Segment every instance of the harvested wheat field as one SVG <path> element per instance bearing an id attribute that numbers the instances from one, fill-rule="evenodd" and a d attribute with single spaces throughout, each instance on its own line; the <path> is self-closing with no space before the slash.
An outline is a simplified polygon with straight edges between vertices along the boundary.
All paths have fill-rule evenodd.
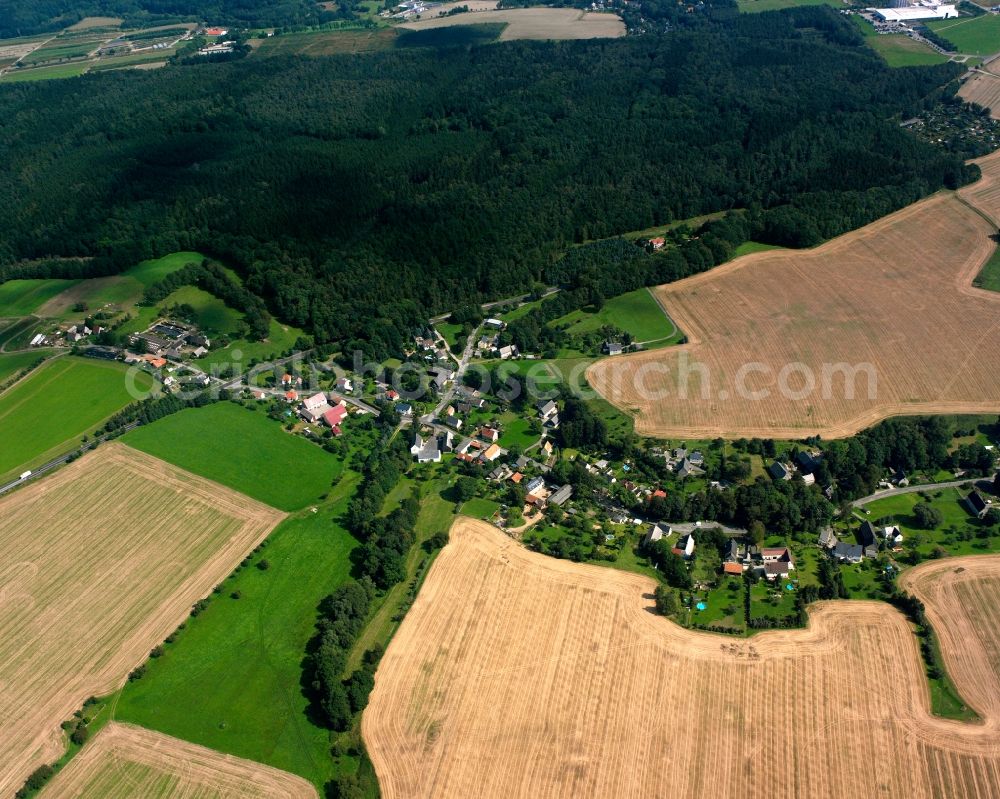
<path id="1" fill-rule="evenodd" d="M 186 617 L 191 605 L 210 591 L 283 517 L 282 513 L 202 478 L 195 477 L 152 457 L 119 444 L 106 444 L 50 477 L 0 499 L 0 571 L 0 795 L 9 796 L 35 767 L 62 753 L 60 724 L 89 697 L 118 688 L 130 671 Z"/>
<path id="2" fill-rule="evenodd" d="M 508 23 L 499 38 L 503 41 L 522 39 L 560 40 L 621 37 L 625 35 L 625 25 L 621 18 L 614 14 L 586 12 L 573 8 L 522 8 L 491 11 L 479 11 L 447 17 L 439 17 L 404 23 L 399 27 L 412 30 L 421 30 L 467 24 L 498 23 Z"/>
<path id="3" fill-rule="evenodd" d="M 974 75 L 966 80 L 959 91 L 959 95 L 968 102 L 974 102 L 990 109 L 992 118 L 1000 120 L 1000 76 L 987 72 L 977 71 Z"/>
<path id="4" fill-rule="evenodd" d="M 111 723 L 62 770 L 43 791 L 44 799 L 193 799 L 316 799 L 315 788 L 305 780 L 270 767 L 224 754 L 135 726 Z"/>
<path id="5" fill-rule="evenodd" d="M 890 415 L 1000 411 L 1000 294 L 974 288 L 970 284 L 997 246 L 990 238 L 1000 218 L 1000 151 L 979 161 L 985 175 L 979 183 L 955 193 L 941 193 L 810 251 L 771 251 L 742 257 L 708 272 L 656 289 L 657 296 L 690 342 L 681 346 L 599 361 L 587 371 L 588 383 L 614 404 L 636 416 L 636 430 L 644 435 L 706 438 L 754 436 L 796 438 L 816 434 L 831 438 L 849 435 Z M 848 380 L 841 366 L 855 370 Z"/>
<path id="6" fill-rule="evenodd" d="M 931 562 L 905 573 L 900 580 L 900 584 L 923 601 L 937 634 L 952 677 L 962 688 L 963 699 L 983 717 L 993 720 L 1000 719 L 1000 556 L 970 556 Z"/>
<path id="7" fill-rule="evenodd" d="M 994 716 L 986 724 L 968 725 L 929 716 L 929 692 L 914 634 L 899 611 L 878 602 L 819 603 L 811 609 L 809 630 L 766 632 L 745 640 L 687 631 L 651 613 L 653 581 L 635 574 L 552 559 L 526 550 L 486 523 L 462 518 L 452 527 L 451 542 L 437 558 L 416 600 L 381 662 L 361 728 L 385 797 L 531 797 L 714 797 L 990 797 L 1000 793 L 1000 733 Z M 955 669 L 960 690 L 967 674 Z"/>

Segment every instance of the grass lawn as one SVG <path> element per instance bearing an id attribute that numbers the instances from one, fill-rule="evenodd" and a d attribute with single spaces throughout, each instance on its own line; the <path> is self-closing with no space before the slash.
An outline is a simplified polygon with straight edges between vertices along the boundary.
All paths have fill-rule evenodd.
<path id="1" fill-rule="evenodd" d="M 601 309 L 595 313 L 584 310 L 574 311 L 552 322 L 553 326 L 569 323 L 568 333 L 583 333 L 596 330 L 606 325 L 612 325 L 631 334 L 635 340 L 641 342 L 679 339 L 680 335 L 672 321 L 665 315 L 659 305 L 647 289 L 643 288 L 607 300 Z"/>
<path id="2" fill-rule="evenodd" d="M 899 495 L 875 501 L 865 507 L 871 512 L 867 517 L 878 527 L 878 520 L 883 519 L 900 527 L 904 536 L 903 547 L 907 550 L 914 549 L 924 558 L 930 557 L 936 547 L 941 546 L 951 555 L 980 554 L 990 549 L 990 537 L 981 538 L 976 534 L 982 531 L 991 532 L 994 537 L 1000 533 L 996 528 L 989 529 L 967 511 L 962 500 L 966 493 L 956 488 L 930 491 L 931 504 L 942 513 L 942 524 L 933 530 L 923 530 L 917 527 L 912 511 L 914 506 L 923 499 L 916 493 Z"/>
<path id="3" fill-rule="evenodd" d="M 686 619 L 691 623 L 726 627 L 737 631 L 745 631 L 743 578 L 733 575 L 724 575 L 719 578 L 718 585 L 706 593 L 696 592 L 694 602 Z M 697 604 L 701 600 L 706 606 L 704 610 L 697 610 Z"/>
<path id="4" fill-rule="evenodd" d="M 496 513 L 499 508 L 499 503 L 483 498 L 475 497 L 463 503 L 461 510 L 461 514 L 480 519 L 489 520 Z"/>
<path id="5" fill-rule="evenodd" d="M 507 449 L 513 446 L 520 447 L 522 450 L 538 441 L 539 435 L 529 432 L 531 419 L 509 412 L 500 417 L 503 432 L 499 440 L 500 446 Z"/>
<path id="6" fill-rule="evenodd" d="M 1000 51 L 1000 15 L 986 14 L 978 17 L 961 17 L 957 19 L 932 21 L 926 24 L 929 28 L 954 44 L 961 54 L 986 56 Z"/>
<path id="7" fill-rule="evenodd" d="M 795 591 L 784 590 L 787 580 L 777 580 L 773 583 L 762 580 L 751 587 L 751 599 L 750 610 L 751 618 L 770 618 L 777 619 L 796 616 Z"/>
<path id="8" fill-rule="evenodd" d="M 117 720 L 131 722 L 221 751 L 267 764 L 300 775 L 320 788 L 338 771 L 354 771 L 358 760 L 343 756 L 339 762 L 330 757 L 330 732 L 310 723 L 300 681 L 306 645 L 314 633 L 317 603 L 350 577 L 350 553 L 357 543 L 339 523 L 357 483 L 357 475 L 344 478 L 317 514 L 306 511 L 280 524 L 251 565 L 223 583 L 223 590 L 197 618 L 192 619 L 160 658 L 149 662 L 145 677 L 123 688 L 115 712 Z M 255 567 L 262 558 L 271 564 L 266 571 Z M 229 596 L 239 590 L 239 600 Z"/>
<path id="9" fill-rule="evenodd" d="M 748 241 L 740 245 L 734 250 L 733 257 L 738 257 L 755 253 L 769 251 L 783 248 L 777 245 L 766 244 L 758 242 Z"/>
<path id="10" fill-rule="evenodd" d="M 158 282 L 167 276 L 190 263 L 200 263 L 206 257 L 199 252 L 191 251 L 182 251 L 166 255 L 160 258 L 143 261 L 123 274 L 139 281 L 145 289 Z"/>
<path id="11" fill-rule="evenodd" d="M 923 43 L 912 39 L 904 35 L 879 35 L 871 23 L 857 15 L 852 15 L 851 19 L 864 36 L 868 45 L 882 56 L 890 67 L 933 65 L 946 62 L 949 58 L 935 51 Z"/>
<path id="12" fill-rule="evenodd" d="M 227 334 L 238 330 L 242 320 L 242 313 L 228 306 L 219 298 L 195 286 L 182 286 L 158 303 L 158 307 L 168 307 L 178 304 L 188 304 L 195 310 L 194 321 L 202 331 L 211 334 Z"/>
<path id="13" fill-rule="evenodd" d="M 803 6 L 830 5 L 839 8 L 846 7 L 836 0 L 737 0 L 739 12 L 754 13 Z"/>
<path id="14" fill-rule="evenodd" d="M 0 396 L 0 476 L 39 464 L 70 450 L 84 433 L 88 433 L 117 411 L 139 398 L 130 395 L 124 366 L 118 363 L 66 356 L 47 363 Z M 145 393 L 155 382 L 148 374 L 141 372 L 135 378 L 135 386 Z"/>
<path id="15" fill-rule="evenodd" d="M 987 290 L 1000 292 L 1000 247 L 998 247 L 973 282 L 973 285 Z"/>
<path id="16" fill-rule="evenodd" d="M 86 72 L 90 65 L 90 61 L 78 61 L 71 63 L 20 69 L 6 73 L 0 78 L 0 82 L 22 82 L 53 79 L 76 77 Z"/>
<path id="17" fill-rule="evenodd" d="M 453 353 L 460 354 L 465 345 L 467 338 L 462 334 L 464 329 L 463 325 L 446 322 L 441 322 L 435 326 L 438 332 L 448 343 Z"/>
<path id="18" fill-rule="evenodd" d="M 270 325 L 268 338 L 264 341 L 252 341 L 237 339 L 224 348 L 214 349 L 206 356 L 198 361 L 204 369 L 214 364 L 237 362 L 245 367 L 252 359 L 259 362 L 273 359 L 292 349 L 296 340 L 305 334 L 301 329 L 285 325 L 272 318 Z"/>
<path id="19" fill-rule="evenodd" d="M 220 402 L 202 408 L 186 409 L 128 433 L 122 440 L 127 444 L 202 476 L 216 481 L 282 510 L 292 511 L 318 501 L 340 474 L 343 467 L 340 461 L 314 444 L 284 431 L 279 423 L 269 418 L 261 411 L 251 411 L 234 403 Z"/>
<path id="20" fill-rule="evenodd" d="M 46 302 L 78 282 L 73 280 L 47 279 L 37 280 L 11 280 L 0 284 L 0 317 L 16 317 L 25 316 L 33 313 Z"/>
<path id="21" fill-rule="evenodd" d="M 52 350 L 31 350 L 8 354 L 0 354 L 0 384 L 2 384 L 8 379 L 37 361 L 39 358 L 51 355 Z"/>

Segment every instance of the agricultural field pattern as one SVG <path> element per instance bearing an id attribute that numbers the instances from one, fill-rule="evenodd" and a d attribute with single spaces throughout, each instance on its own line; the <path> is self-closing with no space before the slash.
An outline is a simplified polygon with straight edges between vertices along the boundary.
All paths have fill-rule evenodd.
<path id="1" fill-rule="evenodd" d="M 690 342 L 676 348 L 599 361 L 588 370 L 588 382 L 608 400 L 636 417 L 636 429 L 640 434 L 667 437 L 757 436 L 795 438 L 817 434 L 832 438 L 846 436 L 891 415 L 926 413 L 967 413 L 995 411 L 1000 390 L 1000 350 L 994 345 L 1000 326 L 1000 295 L 972 287 L 972 282 L 995 250 L 1000 208 L 1000 155 L 1000 151 L 978 161 L 984 175 L 978 183 L 953 193 L 941 193 L 809 251 L 764 252 L 736 259 L 717 269 L 656 289 L 659 299 Z M 824 370 L 837 364 L 870 365 L 874 380 L 863 370 L 851 392 L 842 372 Z M 799 365 L 787 373 L 787 391 L 779 391 L 778 379 L 789 365 Z M 831 390 L 824 396 L 824 373 Z M 737 391 L 742 372 L 744 391 Z"/>
<path id="2" fill-rule="evenodd" d="M 995 557 L 933 563 L 907 575 L 917 594 L 948 599 L 934 606 L 936 628 L 948 631 L 942 647 L 959 689 L 966 692 L 985 724 L 960 724 L 930 716 L 928 689 L 914 635 L 901 613 L 877 601 L 814 604 L 807 630 L 766 632 L 744 641 L 687 631 L 653 614 L 651 579 L 606 568 L 557 561 L 525 550 L 486 523 L 460 518 L 413 607 L 383 658 L 362 727 L 385 797 L 476 796 L 489 797 L 660 796 L 772 797 L 775 772 L 788 796 L 989 797 L 1000 791 L 1000 718 L 997 714 L 996 627 L 1000 620 L 1000 561 Z M 858 750 L 871 746 L 893 755 L 861 758 Z M 972 633 L 983 640 L 968 646 Z"/>
<path id="3" fill-rule="evenodd" d="M 5 553 L 0 608 L 0 758 L 0 793 L 10 794 L 35 767 L 60 755 L 64 747 L 58 727 L 90 696 L 118 689 L 129 672 L 186 617 L 189 610 L 284 518 L 280 512 L 115 442 L 105 445 L 43 481 L 0 499 L 0 549 Z"/>

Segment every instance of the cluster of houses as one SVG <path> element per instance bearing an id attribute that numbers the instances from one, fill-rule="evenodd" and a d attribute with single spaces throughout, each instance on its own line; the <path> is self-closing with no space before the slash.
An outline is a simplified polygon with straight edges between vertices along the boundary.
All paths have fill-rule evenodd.
<path id="1" fill-rule="evenodd" d="M 739 576 L 749 571 L 757 577 L 769 580 L 787 579 L 795 569 L 794 557 L 788 547 L 765 547 L 747 546 L 734 539 L 730 539 L 722 556 L 722 573 Z M 695 531 L 691 531 L 680 535 L 670 548 L 672 553 L 687 560 L 693 558 L 696 547 Z M 643 538 L 643 546 L 647 548 L 657 541 L 668 539 L 675 533 L 669 524 L 660 522 L 651 524 Z"/>
<path id="2" fill-rule="evenodd" d="M 297 412 L 300 418 L 304 421 L 311 424 L 321 423 L 330 429 L 335 436 L 340 436 L 342 431 L 341 425 L 348 415 L 349 411 L 346 401 L 332 394 L 328 395 L 321 391 L 302 400 L 299 404 Z M 286 401 L 293 403 L 298 402 L 298 391 L 290 387 L 285 394 Z M 289 375 L 285 375 L 282 380 L 283 386 L 298 380 L 301 386 L 301 378 L 294 378 Z"/>
<path id="3" fill-rule="evenodd" d="M 821 531 L 817 543 L 839 562 L 855 564 L 862 562 L 865 558 L 877 558 L 881 544 L 892 550 L 899 549 L 904 537 L 897 526 L 888 526 L 878 529 L 870 521 L 865 520 L 860 526 L 856 534 L 857 543 L 842 542 L 830 528 Z"/>
<path id="4" fill-rule="evenodd" d="M 158 322 L 145 331 L 131 336 L 129 342 L 131 346 L 143 346 L 146 353 L 172 360 L 180 360 L 188 355 L 194 358 L 199 358 L 208 354 L 211 343 L 210 339 L 191 326 L 175 321 L 164 320 Z"/>
<path id="5" fill-rule="evenodd" d="M 773 461 L 767 468 L 767 472 L 773 480 L 791 480 L 796 473 L 800 473 L 804 482 L 808 485 L 815 484 L 814 472 L 818 466 L 823 454 L 817 451 L 811 452 L 802 450 L 795 455 L 795 463 L 792 464 L 777 460 Z"/>

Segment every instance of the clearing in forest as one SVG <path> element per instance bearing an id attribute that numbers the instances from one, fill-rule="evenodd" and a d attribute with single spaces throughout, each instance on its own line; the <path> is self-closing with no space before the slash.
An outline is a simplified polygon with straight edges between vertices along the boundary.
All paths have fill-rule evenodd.
<path id="1" fill-rule="evenodd" d="M 1000 297 L 971 284 L 994 251 L 1000 211 L 1000 151 L 978 161 L 983 171 L 982 181 L 954 193 L 941 193 L 812 250 L 764 252 L 740 258 L 714 270 L 656 289 L 658 297 L 690 342 L 680 347 L 599 361 L 587 371 L 588 382 L 615 405 L 635 415 L 637 432 L 651 436 L 705 438 L 750 436 L 796 438 L 817 434 L 829 438 L 849 435 L 884 418 L 901 414 L 994 412 L 1000 408 L 1000 348 L 994 346 L 1000 329 Z"/>
<path id="2" fill-rule="evenodd" d="M 521 39 L 559 40 L 564 39 L 614 38 L 625 35 L 625 26 L 621 18 L 614 14 L 585 12 L 574 8 L 539 8 L 541 7 L 472 12 L 403 23 L 399 27 L 411 30 L 422 30 L 459 25 L 490 23 L 508 23 L 499 38 L 503 41 Z"/>
<path id="3" fill-rule="evenodd" d="M 205 596 L 284 516 L 278 511 L 114 442 L 105 445 L 55 474 L 0 499 L 0 552 L 4 553 L 0 586 L 0 775 L 0 795 L 10 795 L 34 768 L 57 757 L 63 748 L 59 725 L 91 695 L 106 693 L 120 686 L 129 672 L 186 617 L 192 604 Z"/>
<path id="4" fill-rule="evenodd" d="M 914 632 L 899 611 L 879 602 L 820 603 L 811 608 L 807 630 L 763 632 L 747 640 L 685 630 L 652 612 L 653 581 L 633 573 L 551 559 L 528 551 L 486 523 L 460 518 L 382 661 L 361 727 L 384 797 L 547 797 L 601 796 L 750 797 L 792 796 L 985 797 L 1000 792 L 1000 717 L 993 713 L 1000 692 L 994 669 L 985 675 L 983 661 L 961 669 L 946 639 L 944 656 L 956 683 L 987 719 L 984 724 L 962 724 L 929 716 L 929 691 Z M 982 601 L 983 629 L 995 629 L 1000 619 L 988 597 Z M 859 758 L 859 751 L 875 743 L 892 757 Z M 993 698 L 984 704 L 969 683 L 980 678 Z"/>
<path id="5" fill-rule="evenodd" d="M 312 785 L 302 779 L 269 767 L 223 754 L 158 733 L 128 725 L 111 723 L 70 762 L 44 790 L 44 799 L 74 799 L 78 797 L 100 797 L 104 799 L 282 799 L 315 799 L 316 793 Z"/>

